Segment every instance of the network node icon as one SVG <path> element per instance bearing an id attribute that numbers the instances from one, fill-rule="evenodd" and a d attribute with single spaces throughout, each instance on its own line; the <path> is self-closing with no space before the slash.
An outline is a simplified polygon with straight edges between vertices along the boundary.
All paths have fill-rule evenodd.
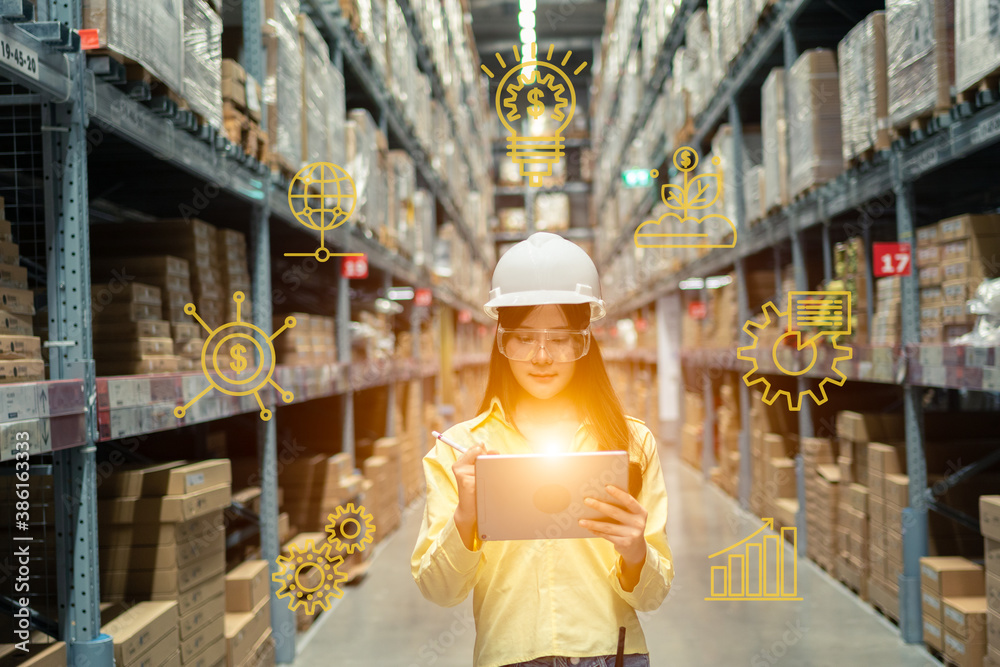
<path id="1" fill-rule="evenodd" d="M 325 247 L 325 233 L 342 225 L 352 214 L 356 205 L 357 191 L 352 177 L 340 166 L 327 162 L 316 162 L 305 165 L 293 177 L 288 190 L 288 201 L 290 209 L 298 222 L 307 228 L 320 233 L 320 247 L 312 253 L 284 253 L 285 257 L 313 257 L 320 262 L 325 262 L 332 257 L 363 256 L 364 253 L 334 253 Z"/>
<path id="2" fill-rule="evenodd" d="M 290 547 L 288 556 L 278 556 L 277 561 L 280 570 L 272 575 L 272 581 L 281 584 L 276 594 L 278 598 L 289 598 L 289 608 L 294 611 L 301 606 L 307 615 L 314 615 L 318 609 L 330 610 L 330 597 L 339 598 L 344 594 L 340 584 L 346 581 L 348 576 L 337 567 L 344 562 L 343 556 L 332 556 L 330 544 L 325 543 L 315 548 L 313 541 L 307 541 L 302 548 L 294 544 Z"/>
<path id="3" fill-rule="evenodd" d="M 351 502 L 345 507 L 338 507 L 334 513 L 328 515 L 328 523 L 325 530 L 329 534 L 327 539 L 339 553 L 347 550 L 347 554 L 352 554 L 356 551 L 364 551 L 373 541 L 375 526 L 372 514 L 366 510 L 364 506 L 356 506 Z"/>
<path id="4" fill-rule="evenodd" d="M 763 305 L 764 322 L 760 324 L 747 320 L 742 329 L 753 340 L 750 345 L 739 347 L 737 357 L 741 360 L 752 362 L 752 368 L 741 378 L 748 387 L 761 384 L 764 390 L 762 397 L 764 403 L 771 406 L 781 396 L 785 396 L 789 411 L 800 411 L 805 397 L 810 397 L 817 406 L 828 401 L 827 384 L 842 386 L 846 380 L 846 375 L 838 369 L 839 362 L 852 359 L 854 350 L 849 346 L 839 344 L 839 336 L 851 334 L 851 293 L 846 291 L 791 291 L 788 296 L 788 309 L 783 313 L 770 301 Z M 772 361 L 779 372 L 788 377 L 802 376 L 814 368 L 819 358 L 816 342 L 823 337 L 829 338 L 833 349 L 839 353 L 831 360 L 829 369 L 832 375 L 821 378 L 816 391 L 809 389 L 794 394 L 784 388 L 774 391 L 771 383 L 766 376 L 758 373 L 759 367 L 756 351 L 760 342 L 759 334 L 787 315 L 788 321 L 786 332 L 776 338 L 771 350 Z M 807 351 L 810 361 L 795 368 L 783 360 L 778 352 L 790 342 L 797 352 Z M 809 336 L 804 336 L 803 327 L 823 327 Z"/>
<path id="5" fill-rule="evenodd" d="M 508 70 L 498 84 L 495 102 L 496 111 L 501 122 L 508 131 L 507 155 L 520 167 L 520 175 L 528 177 L 529 187 L 541 187 L 545 176 L 551 176 L 553 166 L 564 155 L 565 145 L 561 135 L 572 119 L 576 106 L 575 89 L 570 78 L 563 70 L 573 53 L 569 50 L 558 65 L 551 63 L 554 45 L 550 45 L 545 60 L 536 59 L 536 43 L 531 43 L 529 53 L 519 54 L 517 46 L 513 46 L 514 62 L 520 63 Z M 550 136 L 520 136 L 512 123 L 521 119 L 522 93 L 524 103 L 528 104 L 526 113 L 536 120 L 546 115 L 559 125 Z M 506 69 L 507 63 L 498 51 L 495 55 L 501 68 Z M 585 61 L 573 71 L 575 77 L 588 65 Z M 482 68 L 489 77 L 494 79 L 494 73 L 485 63 Z M 531 170 L 532 165 L 537 165 L 540 170 Z"/>
<path id="6" fill-rule="evenodd" d="M 241 308 L 245 298 L 244 292 L 236 291 L 233 296 L 236 307 L 236 321 L 226 323 L 215 329 L 210 328 L 196 311 L 195 303 L 185 304 L 184 312 L 194 317 L 209 334 L 203 345 L 201 360 L 202 369 L 210 384 L 191 401 L 174 409 L 174 415 L 179 419 L 184 417 L 190 407 L 214 388 L 230 396 L 243 396 L 254 395 L 260 408 L 260 418 L 265 421 L 271 420 L 272 412 L 264 406 L 259 391 L 269 384 L 277 390 L 285 404 L 294 400 L 293 392 L 283 390 L 273 379 L 277 355 L 272 341 L 285 330 L 295 326 L 297 320 L 293 316 L 286 317 L 284 325 L 270 337 L 254 324 L 241 320 Z M 251 374 L 251 366 L 256 366 Z"/>
<path id="7" fill-rule="evenodd" d="M 664 206 L 672 210 L 655 220 L 646 220 L 638 226 L 634 233 L 634 243 L 637 248 L 733 248 L 737 239 L 737 228 L 729 218 L 718 214 L 709 214 L 697 217 L 690 212 L 708 209 L 716 205 L 723 193 L 724 174 L 720 171 L 692 176 L 699 163 L 697 150 L 684 145 L 675 151 L 672 158 L 673 165 L 684 175 L 683 185 L 668 183 L 661 187 L 661 199 Z M 709 226 L 722 231 L 722 239 L 731 231 L 732 241 L 713 241 Z M 712 165 L 719 166 L 719 158 L 713 158 Z"/>

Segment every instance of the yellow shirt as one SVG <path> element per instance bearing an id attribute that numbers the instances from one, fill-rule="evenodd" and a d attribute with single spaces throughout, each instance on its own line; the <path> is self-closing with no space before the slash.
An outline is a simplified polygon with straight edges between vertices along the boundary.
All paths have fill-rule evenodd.
<path id="1" fill-rule="evenodd" d="M 411 560 L 412 575 L 425 598 L 445 607 L 460 604 L 472 589 L 476 632 L 473 667 L 497 667 L 550 655 L 573 657 L 608 655 L 616 653 L 619 626 L 626 626 L 625 654 L 648 652 L 635 610 L 650 611 L 659 607 L 668 592 L 675 572 L 666 534 L 667 498 L 654 438 L 642 422 L 629 418 L 629 424 L 648 457 L 638 501 L 648 512 L 645 532 L 647 552 L 637 585 L 630 591 L 624 590 L 619 580 L 620 557 L 610 542 L 601 538 L 481 542 L 477 537 L 471 551 L 465 546 L 452 518 L 458 503 L 457 483 L 451 468 L 459 453 L 440 442 L 422 459 L 428 488 L 421 530 Z M 448 429 L 447 436 L 466 448 L 481 440 L 490 448 L 501 453 L 532 453 L 530 445 L 509 423 L 496 399 L 488 412 Z M 573 438 L 572 451 L 593 451 L 599 448 L 591 433 L 581 426 Z"/>

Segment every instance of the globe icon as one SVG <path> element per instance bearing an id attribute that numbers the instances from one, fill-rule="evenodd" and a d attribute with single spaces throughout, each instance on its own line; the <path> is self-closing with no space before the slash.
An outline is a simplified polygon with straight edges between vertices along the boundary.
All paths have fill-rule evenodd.
<path id="1" fill-rule="evenodd" d="M 289 187 L 288 198 L 290 209 L 298 222 L 308 228 L 322 232 L 337 228 L 349 218 L 355 208 L 357 192 L 352 178 L 345 170 L 336 164 L 325 162 L 317 162 L 306 165 L 295 174 Z"/>

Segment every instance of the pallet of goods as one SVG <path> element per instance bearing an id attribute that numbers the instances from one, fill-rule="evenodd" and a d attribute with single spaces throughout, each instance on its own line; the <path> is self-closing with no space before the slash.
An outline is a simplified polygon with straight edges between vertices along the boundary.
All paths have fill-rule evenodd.
<path id="1" fill-rule="evenodd" d="M 225 612 L 223 616 L 224 632 L 223 653 L 226 658 L 227 667 L 269 667 L 275 665 L 274 646 L 270 620 L 270 570 L 266 560 L 249 560 L 242 563 L 225 575 Z"/>
<path id="2" fill-rule="evenodd" d="M 19 246 L 13 240 L 11 221 L 5 220 L 4 201 L 0 196 L 0 301 L 4 304 L 0 308 L 0 384 L 41 380 L 45 379 L 44 363 L 42 359 L 40 338 L 33 335 L 32 317 L 35 313 L 33 292 L 28 289 L 27 268 L 19 266 L 20 258 Z"/>
<path id="3" fill-rule="evenodd" d="M 803 52 L 788 71 L 787 82 L 788 108 L 798 110 L 788 119 L 790 171 L 789 181 L 790 196 L 796 197 L 810 191 L 840 174 L 843 168 L 838 73 L 835 53 L 828 49 L 813 49 Z"/>
<path id="4" fill-rule="evenodd" d="M 174 372 L 179 370 L 179 359 L 175 355 L 169 325 L 163 318 L 161 293 L 158 287 L 132 281 L 116 293 L 99 285 L 92 286 L 93 310 L 95 326 L 94 341 L 94 354 L 98 375 L 114 375 Z"/>
<path id="5" fill-rule="evenodd" d="M 265 164 L 268 160 L 268 135 L 261 127 L 262 93 L 260 83 L 247 73 L 239 63 L 231 59 L 223 59 L 221 72 L 222 126 L 227 136 L 232 143 L 242 146 L 244 153 Z"/>
<path id="6" fill-rule="evenodd" d="M 265 3 L 265 16 L 263 37 L 267 53 L 266 74 L 263 89 L 264 102 L 267 107 L 267 134 L 271 143 L 270 154 L 272 169 L 280 172 L 285 177 L 291 179 L 301 166 L 302 150 L 302 136 L 301 132 L 303 59 L 299 42 L 299 0 L 271 0 Z"/>
<path id="7" fill-rule="evenodd" d="M 845 168 L 873 159 L 875 153 L 890 148 L 888 125 L 888 83 L 885 23 L 885 11 L 871 14 L 853 28 L 838 46 L 842 146 Z"/>

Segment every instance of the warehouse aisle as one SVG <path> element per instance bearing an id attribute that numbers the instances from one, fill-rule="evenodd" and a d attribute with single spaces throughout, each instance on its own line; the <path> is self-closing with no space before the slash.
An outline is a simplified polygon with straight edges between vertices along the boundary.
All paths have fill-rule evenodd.
<path id="1" fill-rule="evenodd" d="M 799 667 L 892 665 L 902 667 L 929 667 L 940 664 L 921 647 L 902 643 L 897 630 L 868 606 L 808 561 L 799 565 L 800 592 L 805 601 L 768 604 L 760 602 L 706 602 L 709 584 L 707 555 L 751 534 L 760 525 L 740 510 L 734 502 L 679 461 L 672 450 L 661 448 L 670 503 L 669 535 L 678 574 L 669 597 L 658 611 L 641 615 L 654 667 L 739 665 L 748 663 L 753 667 L 784 665 Z M 474 639 L 470 600 L 447 610 L 424 601 L 409 575 L 409 557 L 419 528 L 422 506 L 419 502 L 404 513 L 402 527 L 378 553 L 365 582 L 348 590 L 342 600 L 315 627 L 314 634 L 296 660 L 295 667 L 329 667 L 333 655 L 342 667 L 469 667 Z"/>

